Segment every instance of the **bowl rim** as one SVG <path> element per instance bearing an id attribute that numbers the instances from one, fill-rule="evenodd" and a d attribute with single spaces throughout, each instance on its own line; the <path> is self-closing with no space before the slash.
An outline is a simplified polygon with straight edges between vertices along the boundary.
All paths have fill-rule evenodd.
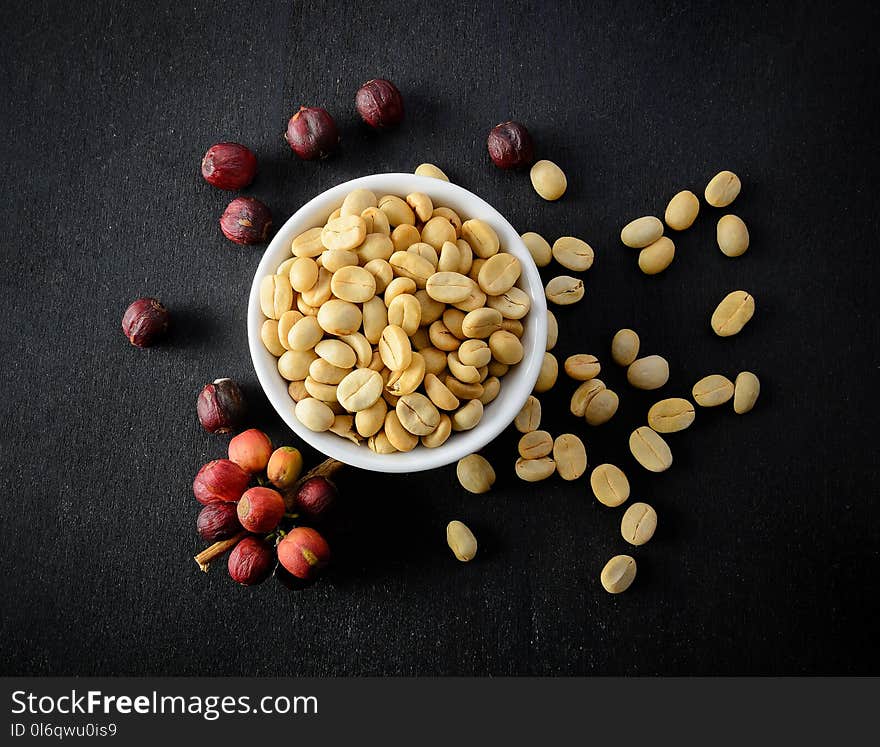
<path id="1" fill-rule="evenodd" d="M 367 175 L 343 182 L 320 193 L 305 203 L 290 216 L 278 230 L 264 252 L 255 272 L 249 296 L 247 319 L 249 351 L 260 386 L 273 408 L 289 428 L 300 438 L 321 453 L 355 467 L 372 471 L 391 473 L 417 472 L 445 466 L 478 451 L 496 438 L 513 420 L 531 394 L 543 363 L 547 332 L 547 305 L 538 269 L 520 235 L 499 211 L 483 199 L 461 186 L 433 178 L 408 173 L 390 172 Z M 467 217 L 487 220 L 501 237 L 505 250 L 517 256 L 523 268 L 519 283 L 530 297 L 531 305 L 523 335 L 524 357 L 511 374 L 506 375 L 502 390 L 504 395 L 486 406 L 484 417 L 476 427 L 468 431 L 456 432 L 441 446 L 429 449 L 420 444 L 412 451 L 378 455 L 363 444 L 357 444 L 330 432 L 315 432 L 306 428 L 294 415 L 294 404 L 287 391 L 288 383 L 277 370 L 277 359 L 263 346 L 260 330 L 265 319 L 260 308 L 259 287 L 263 276 L 272 273 L 283 260 L 293 238 L 309 228 L 319 225 L 338 207 L 349 192 L 362 187 L 384 194 L 406 194 L 416 191 L 438 196 L 440 202 L 445 198 L 474 204 Z M 279 381 L 283 386 L 283 395 L 278 390 Z"/>

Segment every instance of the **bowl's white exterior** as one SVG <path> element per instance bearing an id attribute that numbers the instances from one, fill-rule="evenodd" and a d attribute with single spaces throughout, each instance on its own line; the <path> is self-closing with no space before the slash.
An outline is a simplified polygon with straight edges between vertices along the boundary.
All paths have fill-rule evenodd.
<path id="1" fill-rule="evenodd" d="M 546 344 L 547 320 L 545 295 L 537 268 L 519 235 L 500 213 L 479 197 L 459 186 L 432 178 L 403 173 L 389 173 L 366 176 L 343 183 L 322 193 L 301 207 L 278 231 L 265 252 L 256 272 L 250 294 L 248 312 L 248 335 L 250 352 L 259 381 L 273 407 L 296 434 L 320 452 L 353 466 L 368 470 L 391 473 L 413 472 L 447 465 L 475 452 L 493 440 L 515 417 L 532 391 L 541 367 Z M 296 418 L 286 382 L 277 370 L 276 358 L 264 348 L 259 331 L 264 320 L 259 304 L 259 284 L 264 276 L 272 273 L 283 260 L 290 257 L 290 246 L 293 238 L 310 228 L 322 225 L 349 192 L 357 188 L 371 189 L 378 196 L 389 194 L 404 196 L 412 192 L 428 193 L 435 204 L 452 208 L 465 220 L 478 217 L 491 225 L 497 233 L 504 249 L 519 258 L 523 272 L 518 284 L 530 297 L 531 309 L 525 320 L 523 360 L 504 377 L 498 397 L 486 407 L 481 421 L 473 430 L 452 434 L 443 446 L 431 449 L 420 445 L 410 452 L 381 455 L 329 432 L 319 433 L 308 430 Z"/>

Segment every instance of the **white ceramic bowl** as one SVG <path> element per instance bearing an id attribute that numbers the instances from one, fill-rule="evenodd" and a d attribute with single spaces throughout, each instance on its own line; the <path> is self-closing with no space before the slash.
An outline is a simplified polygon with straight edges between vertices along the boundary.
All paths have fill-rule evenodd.
<path id="1" fill-rule="evenodd" d="M 374 174 L 345 182 L 322 193 L 304 205 L 280 228 L 267 249 L 257 269 L 250 294 L 248 313 L 248 335 L 250 352 L 259 381 L 273 407 L 287 424 L 299 437 L 324 454 L 358 468 L 389 473 L 413 472 L 447 465 L 477 451 L 495 438 L 515 417 L 531 392 L 538 376 L 545 351 L 547 328 L 546 302 L 540 276 L 528 251 L 517 232 L 498 211 L 483 200 L 462 187 L 432 178 L 403 173 Z M 279 264 L 289 256 L 292 239 L 309 228 L 323 225 L 331 212 L 338 208 L 347 194 L 357 188 L 368 188 L 378 195 L 393 194 L 403 197 L 412 192 L 428 193 L 436 205 L 451 207 L 464 219 L 479 218 L 490 224 L 499 235 L 503 249 L 519 258 L 523 269 L 519 285 L 531 298 L 531 309 L 524 321 L 524 359 L 503 378 L 499 396 L 486 407 L 481 422 L 470 431 L 455 433 L 439 448 L 427 448 L 420 445 L 410 452 L 384 455 L 374 453 L 364 444 L 358 445 L 332 433 L 317 433 L 309 430 L 297 420 L 286 382 L 277 370 L 277 359 L 265 349 L 260 337 L 260 329 L 264 319 L 259 304 L 259 284 L 264 275 L 273 273 Z"/>

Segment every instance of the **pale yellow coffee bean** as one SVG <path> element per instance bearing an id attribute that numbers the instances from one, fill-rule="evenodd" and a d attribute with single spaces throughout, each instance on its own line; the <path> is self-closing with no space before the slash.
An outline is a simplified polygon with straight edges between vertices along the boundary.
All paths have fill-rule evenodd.
<path id="1" fill-rule="evenodd" d="M 448 439 L 452 432 L 452 422 L 450 417 L 446 413 L 441 413 L 439 422 L 437 428 L 430 434 L 421 437 L 421 444 L 427 448 L 436 448 L 444 444 Z"/>
<path id="2" fill-rule="evenodd" d="M 320 357 L 310 363 L 309 370 L 309 374 L 306 381 L 310 379 L 320 384 L 324 384 L 334 386 L 338 385 L 345 376 L 350 372 L 351 368 L 344 368 L 336 366 Z M 311 396 L 319 396 L 314 394 Z"/>
<path id="3" fill-rule="evenodd" d="M 669 365 L 664 357 L 657 355 L 651 355 L 636 360 L 627 367 L 627 379 L 630 384 L 638 389 L 649 390 L 657 389 L 665 385 L 669 378 Z"/>
<path id="4" fill-rule="evenodd" d="M 644 274 L 651 275 L 658 274 L 668 268 L 673 260 L 675 253 L 675 246 L 670 238 L 663 236 L 647 247 L 641 250 L 638 260 L 639 267 Z"/>
<path id="5" fill-rule="evenodd" d="M 397 450 L 394 447 L 390 442 L 384 430 L 382 430 L 368 439 L 368 447 L 377 454 L 387 454 L 396 453 Z"/>
<path id="6" fill-rule="evenodd" d="M 498 296 L 509 291 L 521 276 L 521 266 L 518 258 L 504 252 L 499 252 L 488 259 L 479 271 L 477 281 L 480 287 L 487 295 Z"/>
<path id="7" fill-rule="evenodd" d="M 460 340 L 464 341 L 468 337 L 464 334 L 462 326 L 466 316 L 465 312 L 455 308 L 446 308 L 442 315 L 442 320 L 451 333 Z"/>
<path id="8" fill-rule="evenodd" d="M 735 386 L 727 377 L 717 374 L 713 374 L 700 379 L 693 387 L 692 394 L 696 403 L 702 407 L 711 407 L 718 406 L 727 402 L 734 396 Z"/>
<path id="9" fill-rule="evenodd" d="M 282 261 L 278 266 L 276 270 L 275 274 L 286 275 L 289 277 L 290 270 L 297 257 L 290 257 Z"/>
<path id="10" fill-rule="evenodd" d="M 716 232 L 717 243 L 722 253 L 729 257 L 739 257 L 749 248 L 749 233 L 745 224 L 737 215 L 728 214 L 719 219 Z"/>
<path id="11" fill-rule="evenodd" d="M 268 351 L 273 355 L 277 357 L 282 355 L 286 349 L 281 343 L 278 332 L 279 322 L 273 319 L 267 319 L 262 323 L 260 334 L 262 342 Z"/>
<path id="12" fill-rule="evenodd" d="M 465 383 L 479 383 L 480 379 L 480 374 L 477 367 L 462 364 L 458 356 L 457 352 L 454 351 L 447 354 L 447 366 L 454 377 Z"/>
<path id="13" fill-rule="evenodd" d="M 386 307 L 390 307 L 391 303 L 397 296 L 405 294 L 415 294 L 417 286 L 411 278 L 407 277 L 395 277 L 389 284 L 385 292 L 383 297 Z"/>
<path id="14" fill-rule="evenodd" d="M 479 272 L 486 260 L 487 259 L 477 258 L 472 260 L 470 269 L 468 274 L 472 279 L 476 281 L 479 275 Z"/>
<path id="15" fill-rule="evenodd" d="M 419 242 L 421 238 L 419 230 L 413 224 L 402 224 L 395 227 L 390 236 L 394 251 L 405 251 L 412 245 Z"/>
<path id="16" fill-rule="evenodd" d="M 726 337 L 738 334 L 753 315 L 755 310 L 755 300 L 750 294 L 744 291 L 734 291 L 727 295 L 719 304 L 713 313 L 710 321 L 712 329 L 718 336 Z"/>
<path id="17" fill-rule="evenodd" d="M 311 397 L 325 402 L 331 404 L 337 402 L 337 389 L 336 385 L 327 384 L 319 382 L 310 376 L 307 376 L 304 382 L 306 390 Z M 314 366 L 316 362 L 313 362 L 310 367 Z"/>
<path id="18" fill-rule="evenodd" d="M 264 316 L 276 320 L 280 318 L 283 313 L 291 309 L 293 304 L 293 292 L 288 275 L 268 275 L 262 279 L 260 287 L 260 305 Z"/>
<path id="19" fill-rule="evenodd" d="M 596 426 L 601 425 L 607 422 L 616 414 L 619 404 L 619 399 L 617 394 L 612 390 L 605 388 L 597 392 L 590 399 L 585 408 L 584 416 L 587 423 L 592 426 Z"/>
<path id="20" fill-rule="evenodd" d="M 424 436 L 433 432 L 439 424 L 440 414 L 435 405 L 423 394 L 417 392 L 400 396 L 396 406 L 396 412 L 403 427 L 411 433 L 418 436 Z"/>
<path id="21" fill-rule="evenodd" d="M 329 339 L 318 342 L 315 346 L 315 352 L 323 359 L 335 366 L 340 368 L 347 369 L 353 368 L 357 361 L 357 355 L 354 349 L 344 342 L 337 339 Z"/>
<path id="22" fill-rule="evenodd" d="M 392 195 L 385 195 L 378 200 L 378 207 L 387 217 L 391 226 L 410 225 L 415 225 L 416 220 L 414 212 L 406 202 L 399 197 Z"/>
<path id="23" fill-rule="evenodd" d="M 408 252 L 417 254 L 430 262 L 435 271 L 436 271 L 439 260 L 437 251 L 431 245 L 424 242 L 418 242 L 407 248 Z"/>
<path id="24" fill-rule="evenodd" d="M 474 428 L 479 423 L 482 418 L 483 412 L 483 406 L 479 399 L 472 399 L 459 409 L 452 414 L 452 425 L 453 431 L 458 432 L 470 430 Z"/>
<path id="25" fill-rule="evenodd" d="M 407 336 L 414 335 L 419 328 L 421 317 L 421 308 L 419 303 L 415 296 L 408 293 L 395 296 L 388 307 L 388 321 L 389 325 L 397 326 L 403 329 Z"/>
<path id="26" fill-rule="evenodd" d="M 550 244 L 539 234 L 535 232 L 527 232 L 520 235 L 523 241 L 537 266 L 544 267 L 548 265 L 552 259 L 552 250 Z"/>
<path id="27" fill-rule="evenodd" d="M 304 257 L 313 258 L 318 256 L 323 252 L 325 248 L 321 241 L 323 227 L 319 226 L 308 230 L 299 235 L 293 239 L 291 247 L 291 253 L 296 257 Z"/>
<path id="28" fill-rule="evenodd" d="M 500 295 L 494 296 L 490 296 L 485 300 L 488 306 L 499 311 L 505 319 L 523 319 L 530 309 L 531 302 L 526 292 L 517 287 L 512 287 Z"/>
<path id="29" fill-rule="evenodd" d="M 455 556 L 459 561 L 468 562 L 474 558 L 477 552 L 477 541 L 470 529 L 460 521 L 451 521 L 447 526 L 446 533 L 447 539 L 447 543 Z"/>
<path id="30" fill-rule="evenodd" d="M 655 431 L 645 425 L 633 431 L 629 439 L 629 448 L 636 460 L 646 469 L 652 472 L 663 472 L 671 466 L 673 459 L 669 446 Z"/>
<path id="31" fill-rule="evenodd" d="M 552 254 L 556 261 L 564 267 L 573 271 L 586 271 L 592 266 L 594 259 L 594 251 L 586 242 L 575 237 L 563 236 L 555 241 L 552 248 Z"/>
<path id="32" fill-rule="evenodd" d="M 675 194 L 668 204 L 665 213 L 665 222 L 672 229 L 678 231 L 683 231 L 690 227 L 695 221 L 698 215 L 700 205 L 699 200 L 695 194 L 688 190 L 684 190 Z"/>
<path id="33" fill-rule="evenodd" d="M 605 384 L 599 379 L 595 378 L 586 381 L 579 385 L 571 397 L 570 406 L 571 413 L 577 417 L 584 417 L 588 406 L 592 399 L 601 391 L 605 389 Z"/>
<path id="34" fill-rule="evenodd" d="M 305 316 L 312 316 L 316 317 L 319 309 L 319 307 L 312 306 L 305 302 L 301 293 L 296 300 L 298 310 Z"/>
<path id="35" fill-rule="evenodd" d="M 556 346 L 558 339 L 558 323 L 556 318 L 552 311 L 548 310 L 547 313 L 547 337 L 546 350 L 551 351 Z"/>
<path id="36" fill-rule="evenodd" d="M 426 222 L 421 231 L 421 241 L 431 245 L 435 250 L 441 251 L 443 243 L 448 241 L 455 242 L 457 238 L 456 229 L 449 220 L 439 215 L 435 217 L 432 217 Z"/>
<path id="37" fill-rule="evenodd" d="M 521 433 L 527 433 L 535 431 L 540 427 L 541 417 L 541 405 L 539 400 L 535 397 L 530 395 L 514 420 L 514 427 Z"/>
<path id="38" fill-rule="evenodd" d="M 548 201 L 554 201 L 562 197 L 567 188 L 567 180 L 565 174 L 559 166 L 548 160 L 539 160 L 530 168 L 530 180 L 535 191 L 544 199 Z"/>
<path id="39" fill-rule="evenodd" d="M 291 310 L 284 313 L 278 321 L 277 332 L 278 338 L 282 346 L 286 349 L 290 349 L 288 340 L 290 331 L 295 323 L 305 316 L 297 310 Z"/>
<path id="40" fill-rule="evenodd" d="M 306 257 L 299 257 L 294 259 L 289 271 L 289 277 L 293 290 L 300 292 L 306 291 L 310 289 L 317 283 L 319 274 L 319 268 L 317 264 L 313 259 Z"/>
<path id="41" fill-rule="evenodd" d="M 318 311 L 317 320 L 322 329 L 329 334 L 340 336 L 356 332 L 360 328 L 362 320 L 362 313 L 360 308 L 352 303 L 337 299 L 331 299 L 322 305 Z"/>
<path id="42" fill-rule="evenodd" d="M 317 354 L 312 350 L 297 351 L 291 350 L 287 350 L 278 358 L 277 367 L 282 377 L 289 381 L 302 381 L 307 377 L 310 363 L 317 358 Z"/>
<path id="43" fill-rule="evenodd" d="M 293 351 L 304 351 L 313 349 L 324 336 L 324 331 L 321 327 L 316 317 L 306 316 L 297 321 L 291 328 L 288 334 L 288 348 Z"/>
<path id="44" fill-rule="evenodd" d="M 597 377 L 601 370 L 601 364 L 595 356 L 588 354 L 575 354 L 565 359 L 564 366 L 564 370 L 569 377 L 577 381 L 585 381 Z"/>
<path id="45" fill-rule="evenodd" d="M 438 376 L 446 370 L 446 353 L 430 345 L 427 347 L 418 349 L 425 360 L 426 364 L 426 373 L 431 373 Z"/>
<path id="46" fill-rule="evenodd" d="M 544 457 L 535 459 L 524 459 L 520 457 L 515 464 L 515 471 L 517 476 L 521 479 L 528 482 L 537 482 L 548 478 L 553 475 L 556 470 L 556 465 L 552 458 L 548 457 Z"/>
<path id="47" fill-rule="evenodd" d="M 378 398 L 372 405 L 355 413 L 354 420 L 356 430 L 362 437 L 367 438 L 375 435 L 383 428 L 387 406 L 385 402 L 382 398 Z"/>
<path id="48" fill-rule="evenodd" d="M 569 276 L 557 276 L 549 281 L 545 287 L 545 295 L 548 301 L 561 306 L 570 305 L 579 302 L 584 296 L 584 286 L 582 280 Z"/>
<path id="49" fill-rule="evenodd" d="M 304 381 L 291 381 L 288 385 L 288 394 L 295 403 L 309 396 L 305 388 Z"/>
<path id="50" fill-rule="evenodd" d="M 376 296 L 363 304 L 362 309 L 363 335 L 373 345 L 378 345 L 382 332 L 388 324 L 387 309 L 381 298 Z"/>
<path id="51" fill-rule="evenodd" d="M 390 236 L 391 230 L 387 215 L 377 207 L 369 207 L 360 214 L 365 221 L 368 236 L 375 233 Z"/>
<path id="52" fill-rule="evenodd" d="M 426 373 L 424 380 L 424 387 L 428 396 L 435 405 L 442 410 L 451 411 L 457 409 L 460 405 L 460 401 L 438 377 L 432 373 Z"/>
<path id="53" fill-rule="evenodd" d="M 555 384 L 558 377 L 558 361 L 552 353 L 545 352 L 537 380 L 534 386 L 534 391 L 538 393 L 543 393 L 549 391 Z M 490 346 L 492 342 L 492 338 L 490 338 Z M 507 363 L 507 359 L 501 361 Z"/>
<path id="54" fill-rule="evenodd" d="M 431 298 L 441 303 L 454 304 L 464 301 L 471 294 L 471 280 L 458 272 L 436 272 L 429 277 L 425 286 L 426 291 Z"/>
<path id="55" fill-rule="evenodd" d="M 476 281 L 469 278 L 470 284 L 470 288 L 469 295 L 462 301 L 452 304 L 458 309 L 467 312 L 483 307 L 487 304 L 487 296 L 479 287 Z M 518 289 L 512 289 L 508 293 L 513 291 Z M 491 297 L 496 299 L 503 297 Z"/>
<path id="56" fill-rule="evenodd" d="M 468 243 L 477 257 L 487 259 L 498 253 L 500 246 L 500 240 L 494 229 L 486 222 L 480 219 L 470 219 L 463 223 L 461 229 L 461 235 Z"/>
<path id="57" fill-rule="evenodd" d="M 385 292 L 389 284 L 393 281 L 394 277 L 393 269 L 386 260 L 377 258 L 369 261 L 364 265 L 364 269 L 373 276 L 375 283 L 377 294 Z"/>
<path id="58" fill-rule="evenodd" d="M 361 438 L 354 428 L 354 417 L 351 415 L 335 415 L 334 422 L 329 431 L 337 435 L 347 439 L 356 444 L 360 444 Z"/>
<path id="59" fill-rule="evenodd" d="M 459 272 L 459 268 L 461 264 L 461 254 L 457 245 L 453 242 L 445 241 L 441 249 L 438 260 L 437 270 L 441 272 Z"/>
<path id="60" fill-rule="evenodd" d="M 378 202 L 376 196 L 372 191 L 362 188 L 351 191 L 345 198 L 340 209 L 341 216 L 348 216 L 352 215 L 359 216 L 368 208 L 377 206 Z"/>
<path id="61" fill-rule="evenodd" d="M 294 412 L 298 420 L 308 429 L 315 432 L 321 432 L 329 430 L 333 424 L 335 416 L 332 409 L 323 401 L 311 397 L 307 397 L 297 402 Z"/>
<path id="62" fill-rule="evenodd" d="M 518 363 L 522 360 L 524 353 L 522 344 L 518 338 L 511 333 L 504 330 L 499 330 L 493 333 L 489 338 L 488 344 L 491 350 L 493 357 L 498 361 L 507 365 L 514 365 Z"/>
<path id="63" fill-rule="evenodd" d="M 363 242 L 366 236 L 366 223 L 359 213 L 354 215 L 341 216 L 330 221 L 325 225 L 321 233 L 321 242 L 326 249 L 333 250 L 350 250 L 355 248 Z"/>
<path id="64" fill-rule="evenodd" d="M 492 358 L 492 351 L 484 340 L 470 339 L 463 342 L 458 349 L 457 354 L 459 361 L 466 366 L 471 366 L 480 368 L 489 364 Z"/>
<path id="65" fill-rule="evenodd" d="M 463 401 L 475 399 L 479 399 L 484 393 L 484 388 L 481 383 L 464 383 L 457 379 L 451 375 L 446 375 L 443 380 L 445 384 L 458 399 Z"/>
<path id="66" fill-rule="evenodd" d="M 462 322 L 462 331 L 467 337 L 472 338 L 484 339 L 489 337 L 492 333 L 501 329 L 502 320 L 503 318 L 501 312 L 496 309 L 484 307 L 467 313 Z"/>
<path id="67" fill-rule="evenodd" d="M 431 218 L 434 209 L 432 199 L 425 193 L 414 192 L 406 195 L 406 203 L 411 207 L 415 214 L 418 221 L 425 222 Z"/>
<path id="68" fill-rule="evenodd" d="M 388 260 L 394 270 L 396 275 L 412 279 L 416 284 L 418 288 L 425 288 L 428 280 L 435 272 L 434 267 L 430 261 L 415 253 L 407 251 L 396 251 Z"/>
<path id="69" fill-rule="evenodd" d="M 344 408 L 350 412 L 358 412 L 372 406 L 381 397 L 384 385 L 382 377 L 379 373 L 368 368 L 361 368 L 350 371 L 337 386 L 337 399 Z"/>
<path id="70" fill-rule="evenodd" d="M 445 304 L 434 300 L 430 297 L 425 289 L 420 289 L 415 293 L 415 297 L 419 303 L 420 307 L 420 326 L 423 327 L 427 326 L 438 320 L 444 312 L 445 308 Z"/>
<path id="71" fill-rule="evenodd" d="M 621 521 L 621 536 L 629 543 L 635 546 L 645 545 L 654 535 L 657 524 L 657 513 L 649 504 L 637 502 L 630 505 L 625 512 Z"/>
<path id="72" fill-rule="evenodd" d="M 459 251 L 460 261 L 458 271 L 463 274 L 469 274 L 472 268 L 473 260 L 473 251 L 471 246 L 466 240 L 459 238 L 455 242 Z"/>
<path id="73" fill-rule="evenodd" d="M 502 324 L 502 329 L 509 332 L 517 337 L 521 339 L 524 333 L 524 326 L 521 321 L 513 319 L 503 319 Z"/>
<path id="74" fill-rule="evenodd" d="M 371 361 L 367 367 L 370 369 L 381 373 L 383 371 L 387 370 L 383 363 L 380 355 L 378 350 L 374 350 L 372 354 Z"/>
<path id="75" fill-rule="evenodd" d="M 483 494 L 489 491 L 496 480 L 496 474 L 490 463 L 483 456 L 476 454 L 471 454 L 458 461 L 456 468 L 456 474 L 459 482 L 464 489 L 475 494 Z"/>
<path id="76" fill-rule="evenodd" d="M 620 235 L 622 243 L 629 247 L 641 249 L 650 245 L 657 241 L 663 234 L 663 223 L 657 218 L 653 216 L 645 216 L 634 220 L 627 224 L 621 231 Z"/>
<path id="77" fill-rule="evenodd" d="M 725 207 L 732 203 L 739 194 L 741 187 L 741 183 L 738 177 L 733 173 L 729 171 L 721 171 L 713 177 L 707 185 L 705 191 L 705 199 L 711 206 L 720 208 Z"/>
<path id="78" fill-rule="evenodd" d="M 424 163 L 417 166 L 414 172 L 416 175 L 429 177 L 439 179 L 443 181 L 449 182 L 449 178 L 447 176 L 441 169 L 434 165 L 429 163 Z"/>
<path id="79" fill-rule="evenodd" d="M 447 219 L 452 224 L 456 231 L 456 236 L 460 237 L 461 233 L 462 221 L 459 215 L 455 211 L 447 207 L 441 206 L 434 208 L 431 217 L 442 217 Z"/>
<path id="80" fill-rule="evenodd" d="M 415 448 L 419 442 L 419 437 L 412 434 L 401 425 L 395 410 L 389 410 L 386 414 L 384 425 L 384 432 L 389 441 L 396 450 L 402 452 L 408 452 Z"/>
<path id="81" fill-rule="evenodd" d="M 616 594 L 624 592 L 630 587 L 636 576 L 636 560 L 629 555 L 616 555 L 608 561 L 601 572 L 600 580 L 604 589 L 611 594 Z"/>
<path id="82" fill-rule="evenodd" d="M 553 451 L 554 445 L 554 440 L 549 432 L 541 430 L 527 432 L 521 437 L 518 443 L 518 454 L 524 459 L 535 459 L 548 456 Z"/>
<path id="83" fill-rule="evenodd" d="M 411 342 L 413 349 L 418 350 L 425 348 L 432 347 L 430 341 L 426 326 L 420 323 L 420 328 L 410 335 Z"/>
<path id="84" fill-rule="evenodd" d="M 640 340 L 638 334 L 630 329 L 626 328 L 620 330 L 614 335 L 611 346 L 611 352 L 613 361 L 621 366 L 628 366 L 634 362 L 637 358 L 640 346 Z"/>
<path id="85" fill-rule="evenodd" d="M 630 487 L 627 477 L 620 468 L 612 464 L 605 463 L 599 465 L 593 469 L 590 479 L 591 488 L 597 500 L 605 506 L 614 507 L 621 505 L 628 500 L 630 493 Z"/>
<path id="86" fill-rule="evenodd" d="M 432 345 L 438 349 L 447 353 L 457 350 L 461 342 L 445 325 L 442 321 L 439 320 L 432 323 L 429 327 L 429 335 Z"/>
<path id="87" fill-rule="evenodd" d="M 394 395 L 399 396 L 415 392 L 422 383 L 426 372 L 426 366 L 424 357 L 420 353 L 413 351 L 410 365 L 404 371 L 392 371 L 386 385 L 386 391 Z"/>
<path id="88" fill-rule="evenodd" d="M 324 267 L 318 267 L 318 281 L 310 288 L 299 295 L 300 299 L 313 308 L 318 309 L 329 300 L 333 296 L 333 292 L 330 288 L 330 282 L 333 277 L 332 273 L 328 272 Z M 317 310 L 314 314 L 310 314 L 307 316 L 318 316 Z"/>
<path id="89" fill-rule="evenodd" d="M 501 384 L 500 379 L 496 376 L 490 376 L 482 382 L 483 388 L 483 394 L 477 399 L 485 406 L 495 400 L 500 392 Z"/>
<path id="90" fill-rule="evenodd" d="M 656 402 L 649 410 L 647 416 L 648 423 L 651 428 L 659 433 L 672 433 L 684 430 L 694 422 L 695 416 L 695 409 L 693 404 L 685 398 L 669 398 Z"/>
<path id="91" fill-rule="evenodd" d="M 374 296 L 376 292 L 376 282 L 372 274 L 363 267 L 353 266 L 346 266 L 334 272 L 331 281 L 331 291 L 339 299 L 353 303 L 364 303 Z"/>
<path id="92" fill-rule="evenodd" d="M 354 253 L 359 263 L 364 264 L 376 259 L 388 260 L 394 252 L 394 245 L 389 235 L 381 233 L 369 233 L 364 240 L 356 249 Z"/>
<path id="93" fill-rule="evenodd" d="M 580 438 L 573 434 L 562 434 L 556 438 L 553 444 L 553 458 L 556 465 L 556 471 L 563 480 L 572 481 L 582 477 L 587 467 L 587 457 L 584 445 Z"/>
<path id="94" fill-rule="evenodd" d="M 758 378 L 754 373 L 746 371 L 738 374 L 735 381 L 734 400 L 734 411 L 738 414 L 744 414 L 752 410 L 756 402 L 760 392 L 760 383 Z"/>
<path id="95" fill-rule="evenodd" d="M 412 352 L 410 340 L 404 329 L 399 326 L 390 324 L 382 331 L 379 341 L 379 352 L 385 366 L 394 371 L 403 371 L 409 366 L 412 360 Z"/>

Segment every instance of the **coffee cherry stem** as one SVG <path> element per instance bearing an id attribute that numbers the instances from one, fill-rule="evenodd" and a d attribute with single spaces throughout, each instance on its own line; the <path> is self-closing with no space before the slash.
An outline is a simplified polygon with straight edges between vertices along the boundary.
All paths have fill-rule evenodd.
<path id="1" fill-rule="evenodd" d="M 248 535 L 248 532 L 243 531 L 228 539 L 219 541 L 214 543 L 193 557 L 202 571 L 206 573 L 208 572 L 210 564 L 213 560 L 232 548 L 243 538 Z"/>

